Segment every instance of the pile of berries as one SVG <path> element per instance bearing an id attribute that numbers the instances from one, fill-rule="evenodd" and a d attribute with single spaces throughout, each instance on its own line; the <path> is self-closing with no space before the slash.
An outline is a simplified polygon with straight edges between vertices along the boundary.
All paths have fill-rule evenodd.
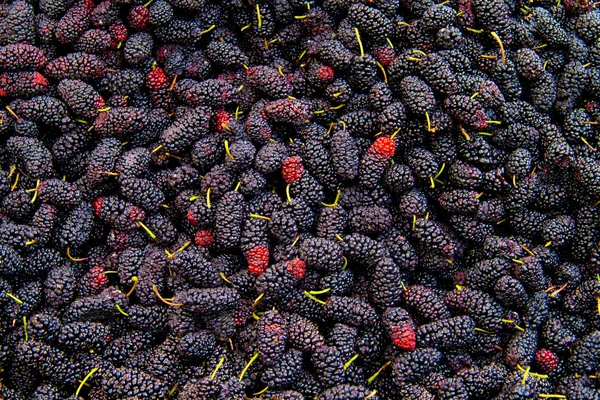
<path id="1" fill-rule="evenodd" d="M 551 399 L 588 400 L 600 397 L 600 7 L 591 0 L 164 0 L 7 0 L 0 4 L 0 396 L 8 400 L 226 399 L 317 400 L 482 400 Z"/>

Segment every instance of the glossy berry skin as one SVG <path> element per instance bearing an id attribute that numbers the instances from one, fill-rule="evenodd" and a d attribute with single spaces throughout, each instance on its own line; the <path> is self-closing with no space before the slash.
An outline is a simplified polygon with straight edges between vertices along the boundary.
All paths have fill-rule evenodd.
<path id="1" fill-rule="evenodd" d="M 269 249 L 264 246 L 256 246 L 247 251 L 245 255 L 246 259 L 248 263 L 248 268 L 249 272 L 256 276 L 260 275 L 267 269 L 269 262 Z"/>
<path id="2" fill-rule="evenodd" d="M 396 146 L 395 142 L 392 138 L 385 136 L 376 139 L 369 149 L 369 153 L 377 159 L 382 161 L 390 159 L 394 155 L 396 150 Z"/>
<path id="3" fill-rule="evenodd" d="M 291 183 L 302 177 L 304 171 L 304 167 L 301 157 L 295 156 L 284 159 L 281 169 L 283 177 L 286 183 Z"/>
<path id="4" fill-rule="evenodd" d="M 286 262 L 287 271 L 291 274 L 298 280 L 302 279 L 304 277 L 306 270 L 306 263 L 300 259 L 296 258 L 294 259 Z"/>
<path id="5" fill-rule="evenodd" d="M 594 0 L 535 1 L 475 0 L 264 0 L 260 1 L 158 0 L 13 0 L 0 3 L 0 309 L 0 398 L 13 399 L 281 399 L 509 400 L 562 397 L 574 400 L 600 399 L 600 315 L 600 201 L 600 10 Z"/>
<path id="6" fill-rule="evenodd" d="M 537 363 L 543 372 L 549 373 L 553 372 L 557 368 L 559 361 L 557 355 L 553 352 L 549 350 L 545 349 L 539 349 L 535 354 L 535 359 Z"/>
<path id="7" fill-rule="evenodd" d="M 410 326 L 406 325 L 402 327 L 396 327 L 392 334 L 392 342 L 398 347 L 403 350 L 411 351 L 415 349 L 416 343 L 416 336 L 414 330 Z"/>
<path id="8" fill-rule="evenodd" d="M 201 247 L 210 247 L 214 242 L 214 238 L 209 230 L 200 230 L 195 234 L 194 238 L 194 242 L 196 246 Z"/>
<path id="9" fill-rule="evenodd" d="M 378 182 L 390 159 L 394 154 L 396 150 L 396 146 L 394 141 L 391 137 L 383 136 L 376 139 L 374 143 L 369 148 L 363 157 L 359 169 L 359 180 L 364 187 L 373 188 Z"/>
<path id="10" fill-rule="evenodd" d="M 128 17 L 128 21 L 131 27 L 137 30 L 141 30 L 145 29 L 148 24 L 150 14 L 149 9 L 145 6 L 135 6 L 130 9 Z"/>
<path id="11" fill-rule="evenodd" d="M 327 66 L 323 66 L 318 69 L 317 73 L 317 77 L 321 82 L 326 83 L 327 83 L 333 80 L 334 76 L 334 71 L 331 67 Z"/>

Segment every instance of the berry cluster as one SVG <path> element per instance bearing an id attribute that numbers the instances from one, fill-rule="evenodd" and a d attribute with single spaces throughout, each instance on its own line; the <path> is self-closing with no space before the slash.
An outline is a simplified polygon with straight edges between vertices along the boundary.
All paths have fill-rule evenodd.
<path id="1" fill-rule="evenodd" d="M 600 399 L 600 7 L 591 0 L 226 0 L 13 0 L 0 3 L 0 309 L 0 399 L 39 399 L 98 400 L 137 399 L 424 400 Z"/>

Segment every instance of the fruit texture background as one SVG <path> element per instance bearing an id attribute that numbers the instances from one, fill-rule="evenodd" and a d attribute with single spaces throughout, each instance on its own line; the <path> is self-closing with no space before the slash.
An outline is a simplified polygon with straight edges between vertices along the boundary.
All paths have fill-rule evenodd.
<path id="1" fill-rule="evenodd" d="M 339 400 L 378 399 L 437 400 L 600 399 L 600 7 L 590 0 L 166 0 L 4 0 L 0 4 L 0 398 L 12 400 L 221 399 Z"/>

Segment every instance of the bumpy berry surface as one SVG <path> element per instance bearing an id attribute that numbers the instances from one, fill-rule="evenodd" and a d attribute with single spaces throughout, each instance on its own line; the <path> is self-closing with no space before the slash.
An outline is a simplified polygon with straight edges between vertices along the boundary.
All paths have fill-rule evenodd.
<path id="1" fill-rule="evenodd" d="M 315 0 L 218 1 L 214 0 L 155 0 L 150 2 L 73 0 L 18 0 L 0 4 L 0 308 L 0 398 L 15 399 L 348 399 L 590 399 L 599 398 L 600 200 L 600 12 L 593 0 L 519 2 L 500 0 Z"/>

